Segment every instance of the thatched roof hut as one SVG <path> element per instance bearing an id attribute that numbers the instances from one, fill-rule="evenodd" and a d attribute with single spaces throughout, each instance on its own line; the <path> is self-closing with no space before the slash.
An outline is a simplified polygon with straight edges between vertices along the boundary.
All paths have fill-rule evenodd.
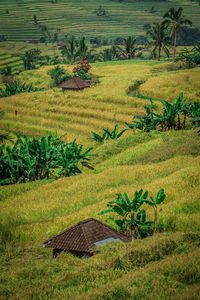
<path id="1" fill-rule="evenodd" d="M 84 80 L 79 77 L 73 77 L 65 81 L 61 84 L 59 85 L 63 90 L 64 91 L 69 89 L 70 90 L 81 90 L 85 88 L 90 87 L 90 84 L 88 83 Z"/>
<path id="2" fill-rule="evenodd" d="M 56 257 L 60 252 L 65 251 L 70 252 L 75 255 L 79 257 L 87 258 L 94 254 L 98 246 L 103 244 L 107 242 L 116 241 L 120 241 L 127 242 L 131 241 L 132 237 L 128 236 L 105 224 L 95 219 L 91 218 L 86 220 L 82 221 L 71 227 L 67 229 L 55 236 L 49 239 L 44 242 L 44 247 L 53 248 L 53 257 Z"/>

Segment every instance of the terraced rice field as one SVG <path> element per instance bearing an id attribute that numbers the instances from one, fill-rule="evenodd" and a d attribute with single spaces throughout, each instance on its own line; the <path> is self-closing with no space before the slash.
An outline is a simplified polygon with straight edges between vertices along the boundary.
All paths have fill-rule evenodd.
<path id="1" fill-rule="evenodd" d="M 0 126 L 12 132 L 28 133 L 34 135 L 42 135 L 46 130 L 56 131 L 60 134 L 67 134 L 63 139 L 70 141 L 74 138 L 83 145 L 94 146 L 92 152 L 99 155 L 93 162 L 96 171 L 83 170 L 83 174 L 57 180 L 52 179 L 0 187 L 0 296 L 1 300 L 14 299 L 68 299 L 72 300 L 85 299 L 98 300 L 139 299 L 199 299 L 200 257 L 199 241 L 200 215 L 200 179 L 199 175 L 200 161 L 200 138 L 194 130 L 160 132 L 156 131 L 139 134 L 128 131 L 118 140 L 110 141 L 98 146 L 88 139 L 91 130 L 99 133 L 106 127 L 113 129 L 115 123 L 119 124 L 122 130 L 125 121 L 130 122 L 133 115 L 143 113 L 147 101 L 129 96 L 125 91 L 137 80 L 146 80 L 141 87 L 142 92 L 172 101 L 181 92 L 195 101 L 199 101 L 200 68 L 177 71 L 167 71 L 167 64 L 154 61 L 121 61 L 117 62 L 93 64 L 91 71 L 99 76 L 100 84 L 83 91 L 62 93 L 59 89 L 48 90 L 51 81 L 47 74 L 49 67 L 23 72 L 19 76 L 25 80 L 31 80 L 36 87 L 46 86 L 46 91 L 21 94 L 1 99 L 0 107 L 5 113 Z M 97 214 L 106 208 L 106 203 L 115 199 L 117 193 L 127 193 L 131 199 L 137 189 L 149 190 L 150 195 L 155 195 L 160 188 L 164 188 L 167 197 L 160 207 L 158 218 L 164 232 L 142 240 L 134 240 L 129 243 L 116 243 L 106 244 L 99 248 L 99 253 L 87 260 L 82 260 L 67 253 L 63 253 L 54 261 L 51 257 L 51 251 L 42 247 L 43 241 L 82 220 L 92 217 L 106 222 L 106 217 Z M 146 207 L 148 220 L 153 220 L 153 210 Z M 64 66 L 69 72 L 73 66 Z M 168 86 L 170 93 L 165 92 Z M 14 116 L 17 109 L 18 115 Z M 114 225 L 108 220 L 109 225 Z"/>
<path id="2" fill-rule="evenodd" d="M 3 53 L 0 52 L 0 74 L 2 69 L 3 70 L 6 66 L 9 66 L 11 68 L 11 72 L 14 73 L 16 73 L 21 70 L 24 70 L 24 65 L 22 59 L 18 56 L 13 55 L 9 54 Z"/>
<path id="3" fill-rule="evenodd" d="M 112 129 L 116 121 L 122 129 L 125 122 L 131 122 L 133 114 L 142 113 L 147 101 L 132 97 L 127 95 L 127 89 L 133 84 L 135 80 L 143 80 L 147 81 L 141 87 L 142 94 L 160 98 L 172 100 L 176 98 L 182 90 L 186 98 L 191 98 L 197 102 L 199 99 L 199 68 L 188 70 L 167 72 L 165 68 L 170 63 L 158 64 L 155 62 L 144 62 L 124 61 L 112 63 L 97 63 L 92 65 L 92 73 L 99 76 L 100 84 L 83 91 L 69 91 L 64 93 L 59 89 L 49 90 L 52 81 L 47 73 L 51 67 L 43 67 L 38 70 L 34 70 L 22 72 L 18 77 L 22 81 L 37 87 L 42 87 L 48 90 L 42 92 L 26 93 L 2 99 L 1 102 L 1 107 L 5 114 L 4 118 L 1 122 L 1 126 L 12 131 L 18 131 L 22 133 L 35 134 L 39 135 L 47 131 L 57 130 L 59 134 L 67 134 L 69 140 L 75 138 L 79 141 L 87 144 L 91 142 L 88 139 L 92 131 L 99 132 L 104 128 Z M 68 72 L 72 71 L 72 66 L 64 66 Z M 160 69 L 159 76 L 154 73 L 155 69 Z M 14 111 L 19 111 L 16 117 Z M 168 89 L 171 93 L 166 93 Z"/>
<path id="4" fill-rule="evenodd" d="M 143 1 L 125 1 L 123 2 L 104 0 L 100 2 L 91 0 L 87 1 L 59 0 L 58 3 L 51 3 L 46 0 L 36 1 L 31 0 L 27 1 L 19 2 L 15 0 L 2 0 L 0 3 L 0 22 L 1 34 L 4 34 L 10 41 L 39 40 L 42 35 L 38 25 L 34 25 L 33 16 L 36 15 L 38 19 L 39 25 L 46 25 L 51 33 L 57 33 L 59 38 L 63 38 L 66 34 L 78 37 L 85 35 L 88 39 L 95 36 L 103 36 L 105 38 L 113 38 L 132 35 L 141 35 L 145 33 L 143 26 L 146 24 L 161 20 L 163 14 L 171 7 L 176 7 L 183 6 L 186 17 L 191 19 L 196 27 L 200 27 L 199 20 L 200 8 L 197 1 L 171 1 L 167 2 Z M 97 17 L 95 11 L 101 3 L 108 13 L 106 17 Z M 156 12 L 152 14 L 149 11 L 154 5 Z"/>

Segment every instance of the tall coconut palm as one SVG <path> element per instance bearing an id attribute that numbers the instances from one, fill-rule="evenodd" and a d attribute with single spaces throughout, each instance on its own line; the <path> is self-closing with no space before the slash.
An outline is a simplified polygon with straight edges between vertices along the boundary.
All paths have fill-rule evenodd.
<path id="1" fill-rule="evenodd" d="M 170 38 L 174 38 L 174 47 L 173 56 L 173 60 L 175 59 L 176 49 L 178 33 L 180 30 L 181 26 L 185 25 L 189 25 L 192 26 L 192 22 L 188 19 L 187 19 L 182 15 L 183 9 L 181 7 L 176 10 L 175 8 L 170 8 L 168 12 L 164 14 L 163 18 L 167 19 L 164 22 L 166 25 L 171 27 L 170 32 Z"/>
<path id="2" fill-rule="evenodd" d="M 164 51 L 169 58 L 169 51 L 168 47 L 170 46 L 170 38 L 167 33 L 167 25 L 163 22 L 161 23 L 154 23 L 154 26 L 146 33 L 150 36 L 151 40 L 149 43 L 149 45 L 154 47 L 153 50 L 153 54 L 158 57 L 159 62 L 160 61 L 161 53 L 161 51 Z"/>

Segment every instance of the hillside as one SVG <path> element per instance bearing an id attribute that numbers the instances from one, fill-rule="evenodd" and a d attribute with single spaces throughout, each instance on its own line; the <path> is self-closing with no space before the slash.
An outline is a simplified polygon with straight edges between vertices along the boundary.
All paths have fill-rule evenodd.
<path id="1" fill-rule="evenodd" d="M 56 32 L 58 39 L 63 39 L 66 34 L 78 37 L 85 35 L 89 39 L 97 36 L 101 36 L 105 39 L 113 39 L 119 37 L 125 37 L 131 35 L 139 36 L 145 34 L 144 24 L 153 24 L 153 22 L 160 21 L 164 13 L 171 7 L 179 8 L 180 6 L 184 8 L 184 14 L 193 21 L 194 27 L 200 27 L 199 20 L 200 9 L 198 1 L 194 1 L 186 0 L 182 1 L 178 0 L 162 1 L 135 1 L 125 0 L 121 2 L 119 1 L 103 0 L 99 1 L 93 0 L 84 1 L 78 0 L 62 0 L 54 1 L 42 0 L 38 1 L 32 0 L 25 1 L 9 0 L 0 0 L 0 35 L 5 35 L 9 41 L 39 40 L 44 34 L 40 25 L 45 25 L 53 36 Z M 106 16 L 97 16 L 96 11 L 101 4 L 106 11 Z M 37 16 L 37 24 L 35 25 L 33 16 Z M 149 12 L 153 6 L 153 12 Z"/>
<path id="2" fill-rule="evenodd" d="M 137 79 L 145 81 L 140 88 L 144 95 L 173 101 L 182 91 L 185 97 L 199 102 L 200 68 L 173 71 L 169 71 L 171 63 L 153 61 L 129 61 L 92 64 L 91 72 L 99 77 L 100 84 L 83 91 L 62 93 L 60 89 L 49 89 L 51 81 L 47 73 L 49 66 L 20 73 L 20 78 L 38 87 L 46 87 L 46 91 L 21 94 L 1 99 L 1 109 L 6 113 L 1 121 L 1 127 L 12 132 L 40 135 L 48 131 L 56 131 L 60 134 L 67 134 L 63 139 L 70 141 L 75 138 L 85 146 L 94 146 L 92 152 L 99 155 L 93 162 L 94 170 L 83 170 L 82 174 L 57 180 L 52 179 L 0 187 L 0 263 L 1 267 L 0 278 L 0 299 L 100 299 L 104 300 L 123 299 L 200 299 L 200 255 L 199 244 L 200 232 L 200 178 L 199 174 L 200 164 L 200 138 L 195 130 L 190 130 L 187 123 L 187 130 L 161 132 L 157 131 L 139 134 L 129 130 L 118 140 L 99 145 L 88 139 L 92 130 L 99 133 L 105 128 L 113 129 L 115 123 L 119 124 L 120 129 L 125 127 L 124 122 L 131 122 L 133 114 L 144 114 L 144 107 L 149 101 L 127 95 L 128 90 Z M 164 230 L 150 238 L 134 240 L 129 243 L 113 243 L 102 246 L 98 254 L 87 260 L 81 260 L 65 252 L 53 261 L 51 251 L 42 247 L 42 242 L 79 221 L 92 217 L 106 222 L 107 216 L 99 216 L 98 213 L 105 209 L 108 202 L 115 199 L 117 193 L 127 193 L 130 197 L 141 188 L 149 191 L 150 195 L 155 195 L 160 188 L 164 188 L 167 197 L 160 206 L 158 218 Z M 147 206 L 147 217 L 153 219 L 153 210 Z M 161 109 L 158 101 L 156 102 L 157 112 Z M 67 70 L 71 70 L 73 66 L 64 66 Z M 17 117 L 14 110 L 18 111 Z"/>

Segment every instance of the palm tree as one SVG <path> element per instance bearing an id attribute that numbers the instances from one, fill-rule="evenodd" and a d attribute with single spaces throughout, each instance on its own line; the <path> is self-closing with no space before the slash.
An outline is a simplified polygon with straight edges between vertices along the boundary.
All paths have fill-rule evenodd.
<path id="1" fill-rule="evenodd" d="M 182 25 L 188 25 L 192 26 L 192 22 L 188 19 L 187 19 L 183 16 L 182 15 L 183 8 L 180 7 L 177 11 L 175 8 L 170 8 L 168 12 L 164 14 L 163 18 L 167 18 L 166 19 L 164 22 L 167 26 L 171 26 L 170 34 L 170 38 L 174 37 L 174 44 L 173 61 L 175 58 L 177 41 L 177 37 L 178 33 L 179 32 Z"/>
<path id="2" fill-rule="evenodd" d="M 89 49 L 85 42 L 85 37 L 82 37 L 79 42 L 79 46 L 78 55 L 81 61 L 82 60 L 87 60 L 91 62 L 93 62 L 97 60 L 97 57 L 98 59 L 96 52 L 95 54 L 93 49 Z"/>
<path id="3" fill-rule="evenodd" d="M 136 47 L 135 42 L 136 44 L 136 39 L 132 38 L 134 37 L 128 36 L 130 37 L 126 38 L 123 39 L 124 43 L 125 49 L 120 48 L 122 47 L 117 46 L 116 48 L 119 54 L 125 58 L 126 59 L 131 59 L 135 57 Z"/>
<path id="4" fill-rule="evenodd" d="M 153 50 L 153 54 L 158 57 L 158 61 L 160 61 L 161 53 L 162 49 L 165 52 L 168 57 L 169 57 L 169 53 L 168 46 L 170 46 L 170 38 L 166 32 L 167 26 L 164 22 L 160 23 L 154 23 L 154 26 L 146 33 L 150 36 L 151 40 L 149 43 L 150 46 L 154 46 Z"/>
<path id="5" fill-rule="evenodd" d="M 101 61 L 107 61 L 118 60 L 119 58 L 119 56 L 116 50 L 116 48 L 117 47 L 113 46 L 110 48 L 104 49 L 104 50 L 100 52 L 99 57 Z"/>
<path id="6" fill-rule="evenodd" d="M 68 38 L 67 45 L 61 46 L 60 49 L 63 56 L 67 56 L 66 57 L 70 64 L 74 63 L 79 54 L 78 43 L 73 36 L 69 39 Z"/>

